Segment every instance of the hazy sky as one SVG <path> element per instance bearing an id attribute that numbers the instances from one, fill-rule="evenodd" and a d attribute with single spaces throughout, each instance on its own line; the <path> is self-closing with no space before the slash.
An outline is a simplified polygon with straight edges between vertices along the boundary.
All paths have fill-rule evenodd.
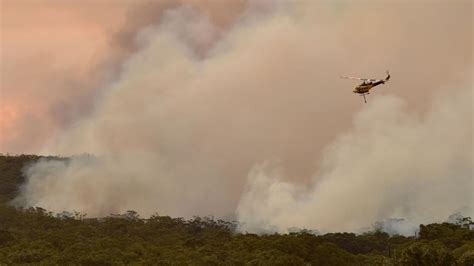
<path id="1" fill-rule="evenodd" d="M 91 75 L 99 63 L 105 59 L 104 51 L 108 49 L 111 34 L 118 29 L 120 24 L 124 23 L 128 6 L 120 4 L 109 4 L 90 1 L 80 5 L 78 1 L 8 1 L 1 0 L 1 47 L 0 146 L 2 152 L 19 153 L 38 152 L 42 144 L 58 129 L 68 124 L 72 118 L 86 111 L 89 107 L 90 97 L 94 92 L 95 75 Z"/>
<path id="2" fill-rule="evenodd" d="M 122 59 L 133 49 L 135 37 L 138 31 L 152 23 L 159 21 L 162 11 L 183 4 L 194 6 L 201 12 L 209 16 L 219 25 L 227 26 L 235 15 L 243 6 L 243 1 L 205 1 L 183 0 L 137 1 L 125 0 L 115 1 L 101 0 L 97 1 L 25 0 L 1 0 L 1 31 L 0 144 L 0 152 L 21 153 L 35 153 L 41 150 L 42 145 L 60 129 L 67 127 L 76 119 L 89 111 L 93 104 L 94 98 L 101 88 L 100 84 L 109 78 L 119 65 Z"/>
<path id="3" fill-rule="evenodd" d="M 197 1 L 193 0 L 167 1 L 117 1 L 1 0 L 1 29 L 0 152 L 29 153 L 39 152 L 46 141 L 93 108 L 95 95 L 104 87 L 101 82 L 107 81 L 133 49 L 137 32 L 154 23 L 158 23 L 163 11 L 185 4 L 191 6 L 224 30 L 232 26 L 236 19 L 249 9 L 264 9 L 272 3 L 291 3 L 283 1 Z M 353 83 L 336 80 L 340 74 L 382 77 L 385 69 L 390 68 L 401 88 L 391 92 L 420 104 L 435 88 L 424 89 L 426 84 L 449 84 L 453 78 L 458 80 L 472 60 L 472 1 L 385 1 L 380 2 L 366 1 L 300 1 L 300 6 L 307 7 L 305 18 L 316 14 L 320 18 L 315 21 L 312 28 L 307 28 L 308 38 L 314 38 L 314 45 L 318 46 L 316 35 L 329 34 L 334 46 L 331 52 L 344 60 L 326 63 L 336 67 L 324 70 L 324 75 L 334 77 L 334 83 L 345 87 L 353 87 Z M 294 69 L 299 66 L 278 62 Z M 287 34 L 281 29 L 281 36 Z M 318 81 L 314 81 L 314 86 L 318 86 Z"/>

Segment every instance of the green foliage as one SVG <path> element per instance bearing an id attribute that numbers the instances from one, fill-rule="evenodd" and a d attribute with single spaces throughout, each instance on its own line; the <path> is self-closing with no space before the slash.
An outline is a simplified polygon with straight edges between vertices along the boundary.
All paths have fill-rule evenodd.
<path id="1" fill-rule="evenodd" d="M 454 250 L 452 253 L 456 259 L 456 263 L 459 265 L 474 265 L 474 241 L 469 241 L 460 247 Z"/>
<path id="2" fill-rule="evenodd" d="M 17 194 L 18 190 L 18 185 L 24 182 L 22 173 L 22 169 L 40 158 L 39 156 L 31 155 L 11 156 L 7 156 L 0 154 L 0 202 L 4 203 L 8 201 L 13 199 Z"/>
<path id="3" fill-rule="evenodd" d="M 431 242 L 418 241 L 409 244 L 406 248 L 400 249 L 396 256 L 396 261 L 403 265 L 450 265 L 454 263 L 455 259 L 450 252 L 442 243 L 437 241 Z"/>
<path id="4" fill-rule="evenodd" d="M 189 220 L 156 215 L 146 219 L 142 218 L 133 210 L 103 218 L 87 218 L 85 214 L 64 212 L 55 215 L 41 208 L 14 208 L 6 203 L 14 198 L 23 179 L 21 168 L 41 157 L 24 155 L 15 157 L 0 156 L 0 186 L 1 190 L 0 215 L 0 264 L 91 265 L 120 265 L 124 264 L 141 265 L 474 265 L 474 234 L 463 224 L 439 224 L 421 225 L 418 239 L 412 237 L 394 236 L 378 231 L 358 235 L 351 233 L 334 233 L 322 235 L 316 235 L 304 230 L 288 234 L 257 235 L 235 233 L 236 224 L 207 217 L 195 217 Z"/>
<path id="5" fill-rule="evenodd" d="M 466 227 L 461 224 L 454 224 L 445 223 L 441 224 L 420 225 L 419 240 L 438 240 L 451 249 L 457 248 L 464 244 L 467 241 L 474 241 L 474 231 Z"/>

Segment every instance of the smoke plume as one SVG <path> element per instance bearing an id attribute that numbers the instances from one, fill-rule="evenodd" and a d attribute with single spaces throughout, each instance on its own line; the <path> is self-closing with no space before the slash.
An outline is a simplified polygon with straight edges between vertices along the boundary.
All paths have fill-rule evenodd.
<path id="1" fill-rule="evenodd" d="M 357 231 L 376 221 L 380 221 L 391 218 L 403 218 L 414 223 L 443 222 L 456 210 L 468 215 L 473 215 L 472 136 L 472 90 L 451 90 L 450 95 L 441 95 L 442 99 L 432 105 L 432 110 L 422 117 L 407 112 L 402 100 L 394 97 L 377 97 L 369 107 L 356 115 L 353 122 L 353 129 L 342 135 L 326 149 L 321 169 L 313 178 L 312 185 L 304 187 L 278 180 L 279 174 L 268 170 L 268 165 L 257 167 L 250 174 L 248 183 L 237 210 L 238 220 L 243 222 L 242 230 L 248 231 L 273 230 L 285 232 L 291 227 L 314 228 L 324 231 Z M 398 228 L 397 232 L 408 234 L 404 229 Z"/>
<path id="2" fill-rule="evenodd" d="M 138 33 L 149 26 L 160 22 L 164 14 L 171 9 L 184 5 L 203 13 L 213 23 L 218 34 L 232 25 L 245 5 L 245 0 L 236 0 L 221 2 L 210 0 L 179 0 L 101 1 L 85 1 L 81 2 L 50 0 L 39 1 L 31 0 L 3 0 L 0 4 L 1 19 L 0 30 L 0 153 L 40 153 L 45 143 L 53 135 L 60 134 L 81 118 L 89 115 L 98 97 L 111 81 L 117 78 L 121 64 L 138 49 L 135 38 Z M 198 33 L 186 32 L 186 38 L 193 39 Z"/>
<path id="3" fill-rule="evenodd" d="M 90 216 L 101 216 L 133 209 L 145 216 L 155 212 L 173 216 L 212 215 L 238 218 L 244 231 L 285 231 L 292 227 L 304 227 L 325 231 L 358 229 L 384 219 L 405 218 L 416 223 L 443 219 L 455 212 L 472 213 L 472 198 L 468 190 L 472 187 L 472 50 L 471 2 L 434 3 L 300 2 L 259 1 L 229 5 L 196 5 L 191 1 L 185 4 L 174 2 L 161 8 L 158 19 L 152 17 L 129 24 L 138 29 L 118 36 L 126 55 L 111 63 L 117 71 L 94 95 L 92 107 L 62 128 L 47 144 L 43 152 L 64 155 L 87 153 L 95 156 L 77 156 L 68 161 L 42 160 L 25 171 L 28 178 L 16 202 L 28 206 L 41 206 L 53 211 L 74 210 L 85 212 Z M 340 75 L 367 75 L 371 78 L 383 77 L 386 68 L 393 74 L 390 82 L 375 89 L 367 105 L 351 91 L 352 81 L 338 79 Z"/>

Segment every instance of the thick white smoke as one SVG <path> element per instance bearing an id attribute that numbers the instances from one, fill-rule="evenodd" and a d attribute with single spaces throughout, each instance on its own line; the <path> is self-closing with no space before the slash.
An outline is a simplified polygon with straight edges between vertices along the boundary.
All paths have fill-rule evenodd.
<path id="1" fill-rule="evenodd" d="M 474 203 L 472 192 L 473 187 L 472 128 L 472 89 L 451 89 L 448 95 L 441 95 L 439 101 L 434 103 L 431 111 L 424 115 L 418 115 L 407 111 L 402 100 L 394 97 L 375 97 L 366 109 L 357 114 L 354 119 L 354 129 L 340 136 L 324 153 L 324 162 L 321 169 L 315 176 L 311 185 L 306 187 L 278 180 L 278 176 L 268 171 L 268 167 L 258 167 L 251 173 L 247 187 L 237 210 L 238 220 L 242 222 L 242 230 L 247 231 L 276 230 L 285 233 L 290 227 L 313 228 L 325 231 L 357 231 L 376 221 L 380 221 L 391 218 L 404 218 L 411 222 L 404 224 L 412 229 L 416 229 L 412 224 L 443 221 L 456 210 L 472 216 Z M 398 232 L 408 233 L 405 228 L 396 228 Z"/>
<path id="2" fill-rule="evenodd" d="M 471 48 L 468 36 L 470 18 L 461 2 L 451 6 L 430 6 L 414 10 L 410 4 L 388 5 L 315 4 L 311 2 L 279 3 L 265 1 L 249 5 L 232 26 L 218 27 L 205 15 L 192 8 L 184 6 L 165 11 L 159 23 L 142 30 L 136 37 L 137 51 L 122 65 L 119 77 L 103 89 L 90 113 L 52 140 L 44 152 L 65 155 L 89 153 L 98 157 L 74 157 L 69 161 L 41 161 L 26 170 L 28 180 L 16 202 L 29 206 L 41 206 L 53 211 L 74 210 L 85 212 L 90 216 L 101 216 L 133 209 L 145 216 L 155 212 L 174 216 L 211 215 L 230 217 L 237 215 L 244 231 L 285 230 L 291 227 L 303 227 L 321 230 L 355 230 L 387 218 L 405 218 L 418 222 L 441 219 L 456 211 L 471 213 L 472 199 L 468 190 L 472 185 L 472 132 L 471 87 L 459 85 L 458 80 L 466 79 L 465 70 L 473 64 L 464 56 Z M 388 84 L 377 88 L 366 105 L 351 92 L 352 82 L 339 79 L 340 74 L 376 73 L 382 76 L 386 67 L 392 70 L 393 78 Z M 449 83 L 449 94 L 431 104 L 431 92 L 438 89 L 440 83 Z M 453 18 L 455 23 L 442 23 L 437 15 L 441 9 L 444 19 Z M 369 12 L 371 20 L 361 20 L 357 13 Z M 447 31 L 456 42 L 438 36 Z M 406 102 L 394 96 L 388 96 L 389 91 L 401 95 Z M 404 38 L 412 41 L 408 48 Z M 435 75 L 444 69 L 443 77 Z"/>

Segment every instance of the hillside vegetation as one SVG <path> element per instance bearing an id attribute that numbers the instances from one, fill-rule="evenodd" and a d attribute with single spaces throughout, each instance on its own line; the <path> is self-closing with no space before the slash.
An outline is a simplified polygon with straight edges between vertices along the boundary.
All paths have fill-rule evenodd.
<path id="1" fill-rule="evenodd" d="M 196 217 L 190 220 L 157 215 L 142 220 L 135 211 L 98 219 L 86 217 L 82 214 L 65 212 L 55 215 L 41 208 L 16 209 L 8 204 L 17 194 L 19 187 L 24 180 L 21 170 L 24 166 L 41 158 L 29 155 L 15 156 L 1 156 L 0 158 L 0 264 L 109 265 L 133 264 L 138 265 L 310 265 L 474 265 L 474 232 L 464 226 L 449 223 L 421 225 L 418 237 L 390 236 L 384 232 L 376 231 L 358 235 L 351 233 L 334 233 L 322 235 L 315 235 L 305 231 L 288 234 L 259 235 L 235 233 L 236 224 L 207 217 Z M 469 218 L 463 221 L 469 223 Z"/>

